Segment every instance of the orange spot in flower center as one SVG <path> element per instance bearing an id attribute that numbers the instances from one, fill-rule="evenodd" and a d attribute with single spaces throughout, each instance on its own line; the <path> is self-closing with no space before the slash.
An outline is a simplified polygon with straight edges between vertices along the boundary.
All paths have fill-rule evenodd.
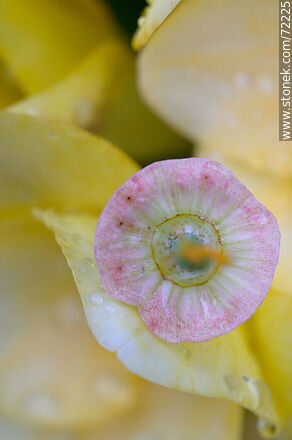
<path id="1" fill-rule="evenodd" d="M 210 247 L 197 245 L 195 243 L 191 243 L 186 240 L 184 240 L 181 247 L 180 251 L 181 255 L 179 255 L 190 263 L 197 265 L 203 263 L 207 259 L 211 259 L 215 260 L 218 264 L 223 265 L 228 264 L 229 260 L 228 256 L 224 255 L 222 252 L 217 250 Z"/>

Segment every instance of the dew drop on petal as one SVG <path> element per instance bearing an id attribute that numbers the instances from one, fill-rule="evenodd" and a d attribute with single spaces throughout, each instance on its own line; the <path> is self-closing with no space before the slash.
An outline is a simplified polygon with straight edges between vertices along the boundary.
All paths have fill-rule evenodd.
<path id="1" fill-rule="evenodd" d="M 120 402 L 121 404 L 130 401 L 133 397 L 129 391 L 122 382 L 119 381 L 119 379 L 113 376 L 103 376 L 98 379 L 94 385 L 94 389 L 97 394 L 101 398 L 105 400 L 114 400 Z"/>
<path id="2" fill-rule="evenodd" d="M 105 304 L 104 309 L 109 313 L 113 313 L 115 312 L 115 308 L 111 305 L 109 304 Z"/>
<path id="3" fill-rule="evenodd" d="M 29 396 L 24 403 L 24 408 L 23 408 L 26 413 L 30 413 L 34 415 L 34 416 L 38 416 L 48 418 L 52 417 L 57 413 L 58 409 L 56 402 L 47 394 L 36 393 Z"/>
<path id="4" fill-rule="evenodd" d="M 250 82 L 250 80 L 249 75 L 245 72 L 238 72 L 235 76 L 234 82 L 235 82 L 236 87 L 240 88 L 238 89 L 243 89 L 249 86 Z"/>
<path id="5" fill-rule="evenodd" d="M 257 428 L 261 433 L 261 434 L 267 438 L 271 438 L 275 436 L 277 428 L 276 429 L 276 425 L 269 422 L 265 420 L 261 419 L 259 419 L 256 426 L 257 426 Z"/>
<path id="6" fill-rule="evenodd" d="M 93 262 L 92 258 L 88 257 L 84 257 L 86 258 L 82 259 L 82 263 L 87 266 L 92 267 L 94 266 L 94 260 Z"/>
<path id="7" fill-rule="evenodd" d="M 103 303 L 103 299 L 100 295 L 96 294 L 93 294 L 90 299 L 91 303 L 95 305 L 102 305 Z"/>

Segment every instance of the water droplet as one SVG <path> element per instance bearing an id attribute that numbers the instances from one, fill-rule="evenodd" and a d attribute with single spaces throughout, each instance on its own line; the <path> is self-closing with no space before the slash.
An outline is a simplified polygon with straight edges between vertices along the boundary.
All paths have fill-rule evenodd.
<path id="1" fill-rule="evenodd" d="M 269 77 L 263 77 L 265 76 L 258 78 L 257 83 L 260 90 L 262 92 L 265 94 L 269 94 L 272 93 L 273 89 L 273 79 Z"/>
<path id="2" fill-rule="evenodd" d="M 84 128 L 90 126 L 95 115 L 96 111 L 96 107 L 93 102 L 92 102 L 85 100 L 81 100 L 76 104 L 75 109 L 75 115 L 74 115 L 78 123 L 78 125 Z"/>
<path id="3" fill-rule="evenodd" d="M 141 18 L 140 16 L 137 22 L 139 27 L 140 25 L 140 27 L 144 24 L 145 20 L 145 17 L 141 16 Z"/>
<path id="4" fill-rule="evenodd" d="M 115 308 L 111 305 L 110 304 L 106 304 L 104 307 L 105 310 L 110 313 L 114 313 L 115 312 Z"/>
<path id="5" fill-rule="evenodd" d="M 245 88 L 249 85 L 250 81 L 249 75 L 247 73 L 243 72 L 238 72 L 235 77 L 234 82 L 237 88 L 241 89 Z"/>
<path id="6" fill-rule="evenodd" d="M 92 258 L 88 257 L 84 257 L 80 262 L 80 269 L 85 272 L 89 270 L 90 268 L 94 267 L 95 263 Z"/>
<path id="7" fill-rule="evenodd" d="M 207 301 L 202 297 L 201 296 L 200 301 L 203 311 L 204 316 L 207 320 L 209 316 L 209 309 Z"/>
<path id="8" fill-rule="evenodd" d="M 86 257 L 82 259 L 82 262 L 84 265 L 91 266 L 91 268 L 94 264 L 93 260 L 91 259 L 93 258 L 87 257 Z"/>
<path id="9" fill-rule="evenodd" d="M 57 411 L 57 407 L 56 403 L 49 395 L 43 394 L 36 394 L 29 396 L 25 403 L 25 407 L 24 409 L 25 411 L 41 417 L 46 417 L 50 418 L 54 416 L 55 415 Z"/>
<path id="10" fill-rule="evenodd" d="M 262 419 L 259 419 L 256 426 L 257 428 L 263 436 L 269 438 L 273 437 L 276 433 L 277 432 L 277 428 L 276 425 L 266 421 Z"/>
<path id="11" fill-rule="evenodd" d="M 25 112 L 27 115 L 36 117 L 39 116 L 39 112 L 37 108 L 36 108 L 32 105 L 30 105 L 26 104 L 26 107 Z"/>
<path id="12" fill-rule="evenodd" d="M 101 398 L 109 400 L 116 399 L 114 400 L 124 401 L 128 399 L 128 393 L 125 385 L 114 377 L 104 376 L 97 381 L 95 385 L 95 389 Z"/>
<path id="13" fill-rule="evenodd" d="M 95 305 L 99 305 L 103 304 L 103 299 L 100 295 L 96 294 L 93 294 L 90 299 L 91 303 Z"/>

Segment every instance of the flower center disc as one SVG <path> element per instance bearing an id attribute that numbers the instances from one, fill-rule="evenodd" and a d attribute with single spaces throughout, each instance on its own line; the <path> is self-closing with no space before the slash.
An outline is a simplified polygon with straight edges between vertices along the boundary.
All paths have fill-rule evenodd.
<path id="1" fill-rule="evenodd" d="M 158 226 L 154 233 L 152 243 L 152 250 L 155 262 L 163 277 L 182 287 L 190 287 L 204 284 L 213 276 L 217 269 L 219 260 L 215 258 L 222 253 L 222 249 L 218 233 L 213 225 L 207 221 L 195 215 L 181 214 L 165 221 Z"/>

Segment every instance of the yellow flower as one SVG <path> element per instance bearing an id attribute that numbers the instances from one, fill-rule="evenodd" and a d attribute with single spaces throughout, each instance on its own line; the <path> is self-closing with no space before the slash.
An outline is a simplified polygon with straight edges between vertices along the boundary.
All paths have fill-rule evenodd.
<path id="1" fill-rule="evenodd" d="M 6 68 L 12 73 L 16 84 L 25 96 L 10 107 L 9 111 L 39 116 L 71 123 L 90 130 L 106 138 L 125 150 L 133 157 L 143 163 L 175 155 L 185 156 L 191 153 L 190 145 L 150 112 L 142 102 L 135 87 L 134 56 L 105 4 L 101 1 L 85 0 L 58 1 L 44 0 L 40 9 L 38 0 L 21 1 L 17 0 L 12 3 L 8 0 L 0 0 L 0 56 Z"/>
<path id="2" fill-rule="evenodd" d="M 74 282 L 61 254 L 52 237 L 31 215 L 30 206 L 34 203 L 45 206 L 51 205 L 66 210 L 86 209 L 92 212 L 99 209 L 110 194 L 137 166 L 107 143 L 71 127 L 64 129 L 56 123 L 39 122 L 31 117 L 1 113 L 1 120 L 1 252 L 1 357 L 0 378 L 1 388 L 0 407 L 2 415 L 30 421 L 41 426 L 86 428 L 95 427 L 120 412 L 132 407 L 137 397 L 135 382 L 130 374 L 120 368 L 119 363 L 98 346 L 90 335 L 80 307 Z M 107 174 L 116 167 L 115 176 Z M 85 188 L 89 197 L 85 197 Z M 96 193 L 100 200 L 96 202 Z"/>
<path id="3" fill-rule="evenodd" d="M 185 143 L 151 114 L 141 102 L 134 86 L 134 58 L 125 46 L 104 4 L 87 0 L 57 1 L 45 0 L 41 9 L 36 0 L 25 2 L 0 0 L 0 56 L 6 69 L 13 74 L 11 94 L 4 102 L 5 112 L 0 113 L 0 123 L 1 281 L 1 315 L 0 412 L 3 416 L 31 422 L 33 426 L 78 430 L 82 439 L 126 439 L 153 435 L 162 440 L 191 439 L 195 434 L 202 439 L 240 440 L 242 411 L 236 403 L 254 412 L 260 419 L 260 429 L 268 435 L 288 431 L 291 420 L 291 351 L 287 348 L 289 343 L 291 307 L 288 296 L 275 288 L 251 320 L 227 335 L 202 344 L 169 344 L 154 337 L 143 324 L 135 307 L 113 300 L 102 288 L 94 258 L 93 242 L 97 219 L 111 195 L 124 181 L 138 170 L 138 166 L 123 153 L 105 141 L 71 125 L 75 124 L 93 131 L 116 143 L 143 163 L 168 154 L 178 155 Z M 188 88 L 181 95 L 173 83 L 182 60 L 175 54 L 174 73 L 164 83 L 162 71 L 171 73 L 167 62 L 161 72 L 159 59 L 155 58 L 157 78 L 166 88 L 151 83 L 151 98 L 159 100 L 165 89 L 166 104 L 156 106 L 167 119 L 193 139 L 186 104 L 191 102 Z M 179 2 L 155 0 L 149 9 L 136 38 L 136 47 L 144 41 Z M 115 351 L 119 359 L 128 369 L 149 380 L 175 390 L 161 389 L 136 378 L 124 369 L 113 356 L 94 343 L 83 320 L 72 279 L 51 234 L 44 226 L 53 231 L 66 257 L 78 288 L 89 325 L 97 341 L 110 351 Z M 184 0 L 156 32 L 140 58 L 141 86 L 147 95 L 143 69 L 152 69 L 151 48 L 163 30 L 186 5 L 194 5 L 190 0 Z M 267 166 L 277 173 L 287 173 L 287 167 L 267 159 Z M 261 163 L 249 155 L 247 160 L 260 169 Z M 17 428 L 0 425 L 4 433 Z M 169 85 L 178 105 L 175 112 Z M 40 433 L 22 433 L 31 439 Z M 194 394 L 231 401 L 208 399 Z"/>
<path id="4" fill-rule="evenodd" d="M 272 394 L 262 359 L 255 352 L 254 345 L 260 337 L 265 338 L 264 331 L 261 335 L 254 332 L 252 323 L 262 322 L 269 314 L 263 315 L 263 307 L 258 310 L 250 322 L 239 327 L 231 333 L 206 343 L 194 344 L 186 343 L 174 345 L 161 340 L 152 335 L 143 323 L 135 306 L 127 305 L 111 298 L 102 288 L 94 259 L 93 239 L 96 225 L 96 217 L 92 216 L 86 219 L 75 216 L 60 216 L 49 211 L 35 211 L 35 215 L 44 221 L 47 226 L 55 232 L 57 240 L 61 246 L 71 268 L 81 296 L 89 325 L 98 342 L 110 351 L 116 351 L 118 357 L 128 369 L 149 380 L 167 387 L 211 397 L 229 399 L 255 412 L 261 419 L 266 431 L 274 431 L 280 422 L 274 403 L 276 396 Z M 75 234 L 79 234 L 79 243 L 74 243 Z M 262 347 L 266 348 L 267 340 Z"/>
<path id="5" fill-rule="evenodd" d="M 100 1 L 94 2 L 90 0 L 74 0 L 70 2 L 63 2 L 46 0 L 42 1 L 42 8 L 37 0 L 29 0 L 24 3 L 20 0 L 16 0 L 12 3 L 8 0 L 1 0 L 0 7 L 1 26 L 0 37 L 0 55 L 4 62 L 12 73 L 23 92 L 31 94 L 39 91 L 61 79 L 72 70 L 87 53 L 99 42 L 99 44 L 107 38 L 115 34 L 116 28 L 109 12 L 104 3 Z"/>
<path id="6" fill-rule="evenodd" d="M 278 98 L 278 42 L 276 18 L 278 11 L 278 4 L 271 0 L 248 0 L 243 3 L 239 0 L 228 0 L 223 3 L 215 0 L 198 1 L 194 0 L 182 0 L 178 5 L 155 31 L 145 48 L 141 51 L 138 64 L 140 90 L 148 103 L 170 124 L 175 127 L 192 140 L 197 140 L 211 148 L 218 149 L 229 157 L 254 167 L 258 170 L 270 172 L 284 178 L 292 178 L 292 150 L 289 142 L 280 142 L 278 134 L 277 106 Z M 160 0 L 154 0 L 134 40 L 136 48 L 146 43 L 149 33 L 144 29 L 155 29 L 158 24 L 150 13 L 161 4 L 167 4 L 170 12 L 175 2 Z M 154 24 L 150 27 L 147 17 Z"/>
<path id="7" fill-rule="evenodd" d="M 42 219 L 55 229 L 59 242 L 64 248 L 72 265 L 76 266 L 76 281 L 82 276 L 82 283 L 89 284 L 82 300 L 90 293 L 89 313 L 107 313 L 119 320 L 127 318 L 124 329 L 109 319 L 102 330 L 107 332 L 112 324 L 111 333 L 119 339 L 135 325 L 142 326 L 135 311 L 116 313 L 115 304 L 108 303 L 107 295 L 101 290 L 96 267 L 93 258 L 93 238 L 97 218 L 108 198 L 138 167 L 132 160 L 107 142 L 71 126 L 27 116 L 2 112 L 0 116 L 1 170 L 1 221 L 0 225 L 1 299 L 0 412 L 4 417 L 31 423 L 27 430 L 0 422 L 0 433 L 21 433 L 24 439 L 41 438 L 36 427 L 49 428 L 53 433 L 66 432 L 75 429 L 82 440 L 125 439 L 154 435 L 161 439 L 192 439 L 194 432 L 205 439 L 239 440 L 241 435 L 241 409 L 232 403 L 218 401 L 162 389 L 155 385 L 148 384 L 127 372 L 113 355 L 97 345 L 85 324 L 73 280 L 52 235 L 33 218 L 31 208 L 35 205 L 43 208 L 34 209 L 34 216 Z M 49 439 L 51 435 L 44 433 L 42 438 Z M 59 214 L 47 209 L 52 206 Z M 104 305 L 100 295 L 105 295 Z"/>

